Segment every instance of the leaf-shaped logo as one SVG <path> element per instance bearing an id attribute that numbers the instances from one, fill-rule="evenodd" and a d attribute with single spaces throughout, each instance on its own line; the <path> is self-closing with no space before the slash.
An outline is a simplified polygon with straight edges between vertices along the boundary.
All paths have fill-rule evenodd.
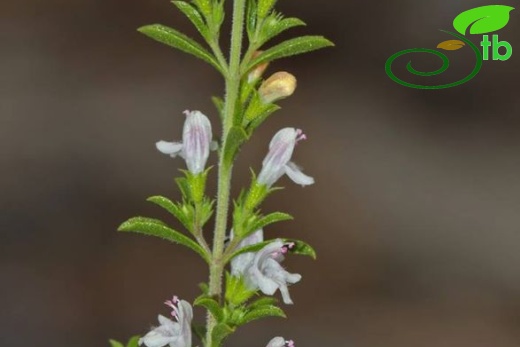
<path id="1" fill-rule="evenodd" d="M 489 5 L 475 8 L 466 11 L 458 15 L 453 21 L 453 25 L 456 30 L 463 35 L 467 34 L 466 31 L 470 26 L 470 34 L 484 34 L 496 31 L 506 26 L 510 18 L 509 14 L 514 8 L 509 6 L 501 5 Z"/>
<path id="2" fill-rule="evenodd" d="M 446 50 L 449 50 L 454 51 L 452 50 L 457 50 L 465 46 L 465 43 L 463 41 L 457 40 L 448 40 L 442 42 L 437 45 L 437 49 L 438 48 Z"/>

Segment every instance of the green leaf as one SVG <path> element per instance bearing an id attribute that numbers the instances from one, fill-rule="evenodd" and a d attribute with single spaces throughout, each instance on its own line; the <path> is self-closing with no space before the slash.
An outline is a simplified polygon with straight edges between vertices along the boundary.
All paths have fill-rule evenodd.
<path id="1" fill-rule="evenodd" d="M 139 343 L 140 336 L 136 335 L 136 336 L 131 337 L 127 343 L 127 346 L 125 347 L 139 347 L 138 341 Z"/>
<path id="2" fill-rule="evenodd" d="M 207 40 L 209 39 L 208 27 L 207 27 L 202 16 L 199 12 L 196 7 L 185 1 L 172 1 L 173 4 L 189 19 L 203 37 Z"/>
<path id="3" fill-rule="evenodd" d="M 235 331 L 235 329 L 228 325 L 223 323 L 221 323 L 216 325 L 212 332 L 212 338 L 213 342 L 211 347 L 216 347 L 220 346 L 223 340 L 229 335 Z"/>
<path id="4" fill-rule="evenodd" d="M 293 218 L 292 216 L 286 213 L 279 212 L 276 212 L 269 214 L 261 218 L 251 226 L 251 231 L 255 231 L 259 229 L 261 229 L 269 225 L 274 223 L 283 221 L 292 220 Z"/>
<path id="5" fill-rule="evenodd" d="M 243 325 L 255 320 L 270 317 L 277 317 L 286 318 L 284 311 L 280 308 L 276 306 L 267 305 L 263 305 L 255 308 L 245 314 L 239 325 Z"/>
<path id="6" fill-rule="evenodd" d="M 147 199 L 147 201 L 151 202 L 163 208 L 171 214 L 183 224 L 188 230 L 192 232 L 193 228 L 193 216 L 189 216 L 179 205 L 173 202 L 169 199 L 165 197 L 161 196 L 152 196 Z"/>
<path id="7" fill-rule="evenodd" d="M 164 44 L 178 49 L 186 53 L 188 53 L 207 62 L 213 66 L 219 71 L 223 71 L 218 62 L 210 53 L 199 44 L 190 38 L 172 28 L 159 24 L 153 24 L 144 26 L 138 29 L 138 31 L 155 40 Z"/>
<path id="8" fill-rule="evenodd" d="M 219 114 L 221 120 L 223 121 L 224 119 L 224 102 L 222 98 L 213 96 L 211 99 Z"/>
<path id="9" fill-rule="evenodd" d="M 281 239 L 286 243 L 295 243 L 295 248 L 291 249 L 290 254 L 292 254 L 308 256 L 315 260 L 317 257 L 315 250 L 308 244 L 300 240 L 288 239 Z M 273 239 L 258 243 L 244 247 L 234 252 L 227 260 L 230 260 L 241 254 L 252 252 L 258 252 L 266 246 L 274 241 Z"/>
<path id="10" fill-rule="evenodd" d="M 263 18 L 267 16 L 269 14 L 271 10 L 274 6 L 277 0 L 258 0 L 258 16 L 259 18 Z"/>
<path id="11" fill-rule="evenodd" d="M 109 342 L 111 346 L 112 347 L 126 347 L 123 344 L 115 340 L 111 339 L 110 338 Z"/>
<path id="12" fill-rule="evenodd" d="M 209 257 L 202 247 L 194 241 L 186 236 L 168 227 L 161 221 L 155 219 L 143 217 L 134 217 L 121 224 L 118 229 L 118 231 L 130 232 L 134 232 L 146 235 L 158 237 L 176 243 L 183 245 L 195 251 L 205 260 L 209 263 Z"/>
<path id="13" fill-rule="evenodd" d="M 207 330 L 205 325 L 199 324 L 193 324 L 192 322 L 192 333 L 199 338 L 199 339 L 202 343 L 202 345 L 205 345 L 205 340 L 206 332 Z"/>
<path id="14" fill-rule="evenodd" d="M 263 297 L 251 303 L 248 307 L 250 309 L 259 308 L 257 307 L 266 306 L 271 306 L 275 305 L 278 301 L 276 298 L 270 297 Z"/>
<path id="15" fill-rule="evenodd" d="M 219 322 L 223 321 L 224 317 L 223 310 L 217 301 L 209 297 L 205 296 L 200 296 L 195 300 L 193 304 L 197 306 L 201 306 L 207 309 L 213 316 L 216 320 L 218 322 Z"/>
<path id="16" fill-rule="evenodd" d="M 271 14 L 263 23 L 259 41 L 258 44 L 262 45 L 273 38 L 290 29 L 296 27 L 300 26 L 304 26 L 307 24 L 301 20 L 297 18 L 284 18 L 277 14 Z"/>
<path id="17" fill-rule="evenodd" d="M 295 247 L 291 250 L 291 253 L 294 254 L 308 256 L 315 260 L 317 257 L 316 251 L 308 244 L 300 240 L 291 240 L 287 239 L 284 241 L 289 242 L 293 242 L 295 243 Z"/>
<path id="18" fill-rule="evenodd" d="M 252 42 L 254 41 L 255 37 L 257 21 L 257 4 L 256 0 L 248 0 L 246 18 L 246 28 L 248 36 L 249 41 Z"/>
<path id="19" fill-rule="evenodd" d="M 247 129 L 250 134 L 254 129 L 255 129 L 261 125 L 270 115 L 277 111 L 281 109 L 281 107 L 275 104 L 268 104 L 263 107 L 264 108 L 259 109 L 257 114 L 250 120 L 247 126 Z"/>
<path id="20" fill-rule="evenodd" d="M 471 9 L 461 13 L 453 20 L 453 25 L 456 30 L 463 35 L 465 35 L 468 28 L 470 27 L 470 34 L 484 34 L 496 31 L 506 26 L 510 18 L 510 13 L 514 8 L 509 6 L 501 5 L 488 5 Z"/>
<path id="21" fill-rule="evenodd" d="M 226 146 L 227 147 L 223 148 L 224 162 L 229 164 L 233 162 L 236 155 L 241 145 L 247 140 L 248 136 L 244 129 L 239 126 L 233 126 L 230 130 L 227 136 L 226 142 Z"/>
<path id="22" fill-rule="evenodd" d="M 248 71 L 260 64 L 282 58 L 313 51 L 330 46 L 335 46 L 332 42 L 321 36 L 304 36 L 285 41 L 265 51 L 256 58 L 252 60 L 246 70 Z"/>

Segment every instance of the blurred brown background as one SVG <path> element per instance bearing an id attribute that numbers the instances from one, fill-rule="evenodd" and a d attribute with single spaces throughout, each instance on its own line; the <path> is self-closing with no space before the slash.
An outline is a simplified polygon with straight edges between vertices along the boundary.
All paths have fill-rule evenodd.
<path id="1" fill-rule="evenodd" d="M 236 191 L 248 182 L 250 166 L 258 170 L 271 135 L 283 125 L 304 128 L 310 139 L 297 148 L 295 159 L 318 183 L 303 190 L 285 179 L 286 190 L 271 197 L 264 209 L 290 211 L 297 220 L 267 229 L 268 234 L 303 238 L 318 248 L 318 262 L 292 256 L 285 264 L 291 271 L 303 273 L 303 281 L 290 290 L 296 305 L 287 309 L 290 320 L 268 320 L 240 329 L 227 346 L 263 346 L 274 335 L 295 339 L 298 346 L 407 347 L 511 347 L 520 345 L 520 109 L 519 86 L 520 10 L 513 11 L 510 24 L 499 32 L 500 39 L 512 43 L 514 56 L 507 62 L 486 61 L 480 74 L 468 84 L 438 92 L 404 88 L 391 81 L 384 72 L 385 59 L 399 50 L 416 47 L 432 47 L 449 38 L 437 29 L 451 30 L 453 17 L 466 9 L 490 3 L 486 1 L 280 1 L 280 9 L 286 14 L 302 17 L 309 25 L 292 33 L 324 34 L 336 42 L 337 47 L 273 64 L 268 72 L 285 69 L 299 76 L 299 89 L 241 152 L 235 174 Z M 0 241 L 0 346 L 106 346 L 108 337 L 123 339 L 146 331 L 159 312 L 167 313 L 161 302 L 174 293 L 191 301 L 197 294 L 196 284 L 207 279 L 204 264 L 188 251 L 155 239 L 115 233 L 119 223 L 133 215 L 146 215 L 170 220 L 161 210 L 144 201 L 147 196 L 158 194 L 179 197 L 171 178 L 184 163 L 159 154 L 154 147 L 155 140 L 180 138 L 183 109 L 200 109 L 216 121 L 217 117 L 208 97 L 222 93 L 222 80 L 208 65 L 145 38 L 134 30 L 140 25 L 159 22 L 176 27 L 196 37 L 196 32 L 167 0 L 38 0 L 0 2 L 0 156 L 1 160 Z M 474 60 L 467 49 L 450 53 L 452 68 L 436 81 L 453 81 L 470 72 Z M 416 69 L 436 68 L 440 62 L 429 56 L 415 57 Z M 517 5 L 515 1 L 502 0 L 501 4 Z"/>

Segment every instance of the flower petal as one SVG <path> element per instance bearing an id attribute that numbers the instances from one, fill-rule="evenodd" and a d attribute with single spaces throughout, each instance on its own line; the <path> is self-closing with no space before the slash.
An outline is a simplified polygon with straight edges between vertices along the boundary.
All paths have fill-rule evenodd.
<path id="1" fill-rule="evenodd" d="M 162 347 L 168 344 L 174 339 L 170 336 L 166 336 L 154 330 L 152 330 L 139 340 L 139 345 L 143 344 L 148 347 Z"/>
<path id="2" fill-rule="evenodd" d="M 305 175 L 297 165 L 292 162 L 289 162 L 285 167 L 285 172 L 294 182 L 303 186 L 310 185 L 314 184 L 314 178 L 309 176 Z"/>
<path id="3" fill-rule="evenodd" d="M 231 261 L 231 271 L 234 276 L 238 276 L 243 275 L 247 267 L 250 266 L 256 254 L 252 252 L 248 252 L 235 257 Z M 247 237 L 242 240 L 237 246 L 237 250 L 247 246 L 262 242 L 264 238 L 262 229 L 259 229 Z M 232 229 L 230 235 L 233 240 L 234 234 Z"/>
<path id="4" fill-rule="evenodd" d="M 285 343 L 285 339 L 282 337 L 275 337 L 270 341 L 266 347 L 284 347 L 286 342 Z"/>
<path id="5" fill-rule="evenodd" d="M 156 147 L 161 153 L 169 155 L 173 158 L 177 157 L 176 156 L 181 154 L 183 148 L 183 144 L 178 142 L 172 142 L 162 141 L 162 140 L 156 143 Z"/>

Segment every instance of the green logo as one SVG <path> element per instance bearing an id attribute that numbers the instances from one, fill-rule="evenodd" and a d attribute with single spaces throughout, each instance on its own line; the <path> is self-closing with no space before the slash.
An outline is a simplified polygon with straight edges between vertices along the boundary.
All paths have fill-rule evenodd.
<path id="1" fill-rule="evenodd" d="M 441 31 L 455 38 L 438 44 L 436 48 L 448 51 L 454 51 L 467 46 L 475 53 L 475 64 L 474 68 L 469 75 L 458 81 L 446 84 L 429 86 L 406 82 L 395 75 L 392 70 L 392 64 L 397 58 L 410 53 L 423 53 L 432 54 L 440 58 L 442 62 L 442 66 L 438 69 L 434 71 L 425 72 L 414 69 L 410 60 L 406 66 L 407 71 L 415 75 L 426 77 L 438 75 L 446 71 L 449 66 L 449 58 L 443 53 L 434 49 L 424 48 L 416 48 L 404 50 L 394 54 L 386 61 L 385 68 L 387 75 L 395 82 L 407 87 L 419 89 L 443 89 L 457 86 L 467 82 L 473 78 L 478 74 L 482 67 L 484 60 L 489 60 L 490 56 L 495 60 L 504 61 L 509 59 L 512 55 L 512 48 L 511 44 L 505 41 L 499 41 L 498 35 L 492 35 L 491 40 L 488 35 L 484 35 L 480 44 L 482 51 L 475 44 L 465 37 L 467 33 L 476 35 L 487 34 L 501 29 L 505 27 L 509 21 L 510 17 L 510 13 L 514 8 L 509 6 L 501 5 L 489 5 L 470 9 L 460 14 L 453 20 L 453 26 L 458 33 L 442 30 Z M 503 48 L 504 53 L 499 52 Z"/>

